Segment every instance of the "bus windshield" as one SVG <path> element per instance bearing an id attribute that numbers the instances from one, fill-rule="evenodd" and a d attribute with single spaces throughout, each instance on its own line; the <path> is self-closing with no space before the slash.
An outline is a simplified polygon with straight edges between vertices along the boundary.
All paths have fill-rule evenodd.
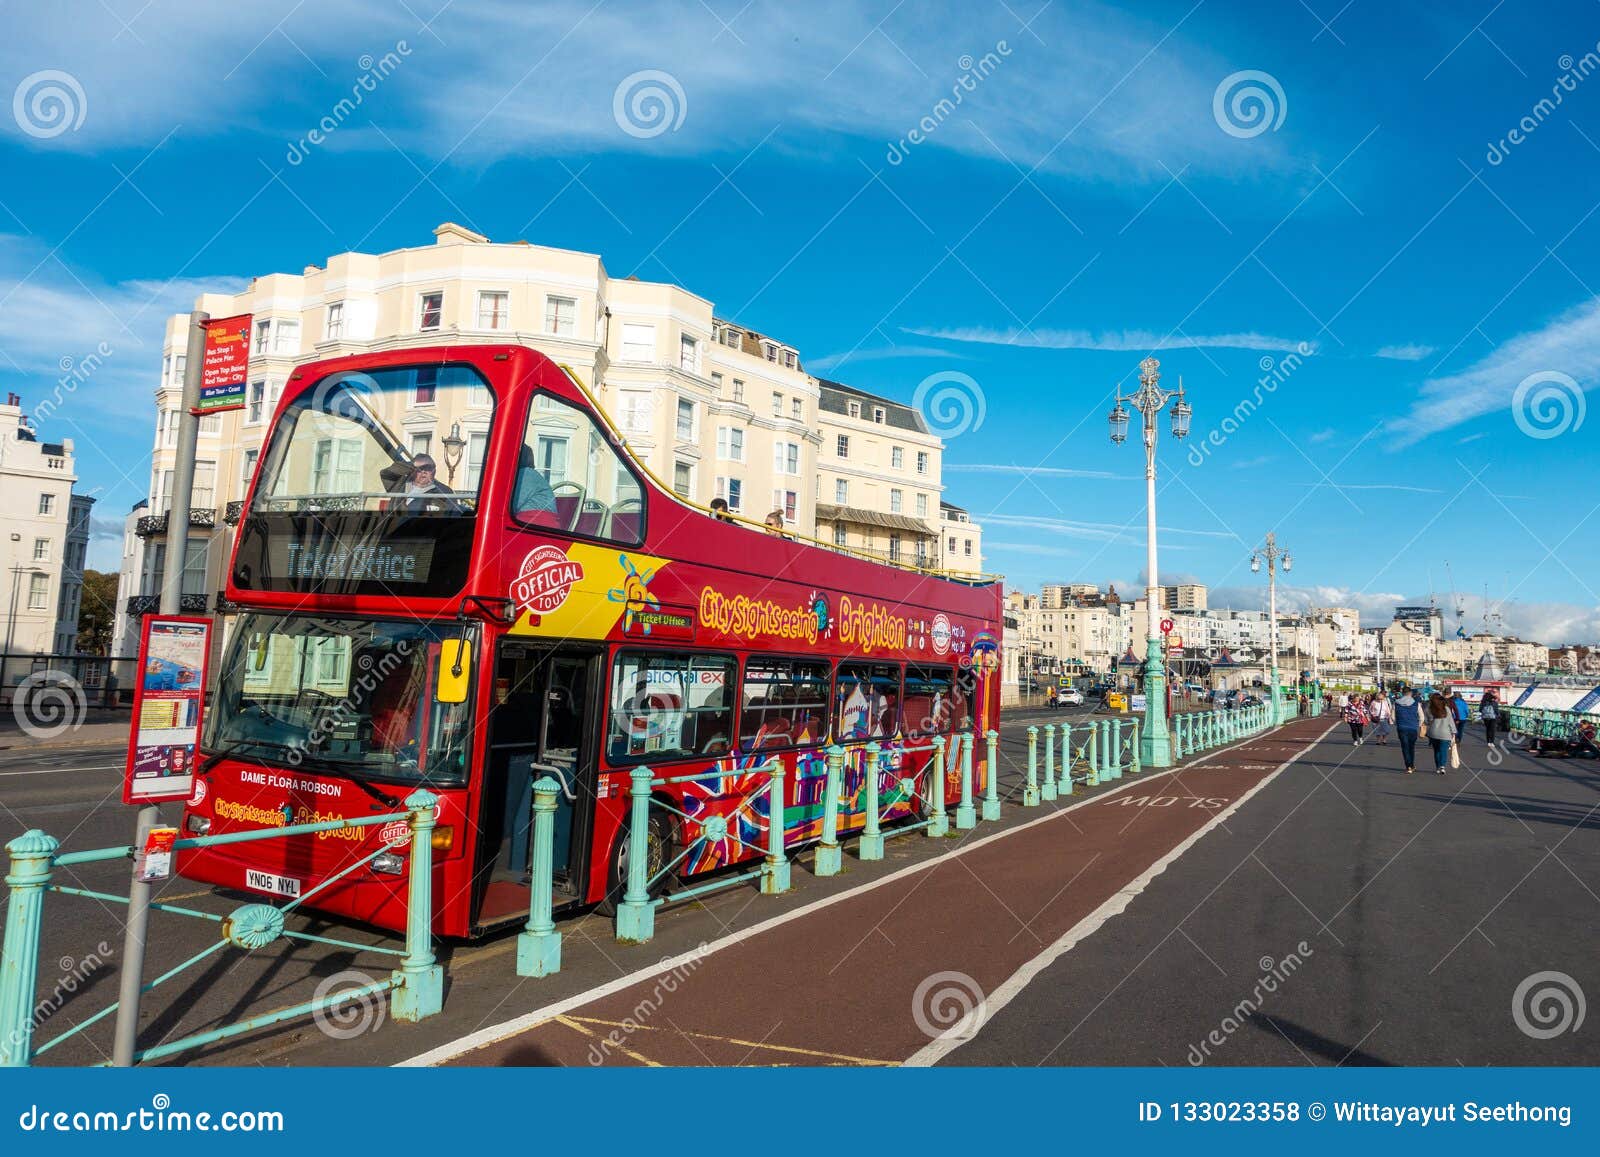
<path id="1" fill-rule="evenodd" d="M 257 513 L 324 511 L 388 511 L 397 514 L 439 517 L 465 517 L 474 514 L 494 402 L 486 383 L 472 367 L 454 365 L 435 365 L 333 374 L 292 402 L 282 414 L 263 465 L 252 508 Z"/>
<path id="2" fill-rule="evenodd" d="M 233 632 L 210 718 L 207 754 L 234 753 L 314 771 L 440 785 L 465 783 L 471 725 L 469 705 L 438 703 L 435 693 L 442 638 L 457 636 L 456 626 L 437 627 L 408 620 L 360 620 L 247 613 L 241 616 Z"/>

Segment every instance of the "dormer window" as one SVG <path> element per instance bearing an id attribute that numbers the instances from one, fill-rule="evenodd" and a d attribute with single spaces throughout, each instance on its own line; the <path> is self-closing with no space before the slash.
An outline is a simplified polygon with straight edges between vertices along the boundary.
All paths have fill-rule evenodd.
<path id="1" fill-rule="evenodd" d="M 857 419 L 861 417 L 862 410 L 860 402 L 855 401 L 851 401 L 847 403 L 847 413 L 850 418 Z"/>
<path id="2" fill-rule="evenodd" d="M 764 342 L 763 347 L 765 358 L 770 362 L 777 362 L 778 358 L 778 348 L 774 343 Z"/>
<path id="3" fill-rule="evenodd" d="M 872 419 L 874 423 L 883 424 L 886 419 L 886 411 L 883 407 L 875 406 L 872 412 Z"/>

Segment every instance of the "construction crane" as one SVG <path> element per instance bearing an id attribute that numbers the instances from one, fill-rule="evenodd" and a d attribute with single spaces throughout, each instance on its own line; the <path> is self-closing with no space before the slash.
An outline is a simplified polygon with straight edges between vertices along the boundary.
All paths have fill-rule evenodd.
<path id="1" fill-rule="evenodd" d="M 1464 628 L 1464 622 L 1466 611 L 1464 600 L 1457 595 L 1450 562 L 1446 561 L 1444 565 L 1447 573 L 1447 579 L 1450 585 L 1451 599 L 1456 613 L 1457 621 L 1456 638 L 1467 638 Z"/>

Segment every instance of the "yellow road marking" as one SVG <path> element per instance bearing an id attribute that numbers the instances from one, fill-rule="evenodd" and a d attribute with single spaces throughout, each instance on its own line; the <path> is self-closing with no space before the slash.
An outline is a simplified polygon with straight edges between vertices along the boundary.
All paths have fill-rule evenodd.
<path id="1" fill-rule="evenodd" d="M 822 1058 L 849 1064 L 872 1066 L 895 1066 L 900 1062 L 853 1056 L 839 1053 L 759 1042 L 695 1031 L 669 1028 L 665 1030 L 698 1039 L 723 1043 L 739 1047 Z M 592 1017 L 571 1016 L 555 1018 L 562 1021 L 577 1021 L 613 1028 L 628 1028 L 632 1031 L 662 1031 L 662 1026 L 637 1024 Z"/>
<path id="2" fill-rule="evenodd" d="M 559 1023 L 584 1035 L 604 1042 L 611 1047 L 615 1048 L 624 1055 L 648 1067 L 663 1067 L 660 1063 L 652 1060 L 635 1051 L 629 1049 L 619 1044 L 615 1044 L 582 1024 L 575 1019 L 564 1016 L 558 1016 L 552 1019 L 554 1023 Z"/>

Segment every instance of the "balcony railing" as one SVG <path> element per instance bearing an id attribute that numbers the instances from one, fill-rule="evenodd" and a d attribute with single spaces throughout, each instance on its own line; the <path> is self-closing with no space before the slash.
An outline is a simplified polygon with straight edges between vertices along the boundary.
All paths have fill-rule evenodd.
<path id="1" fill-rule="evenodd" d="M 137 521 L 135 531 L 139 537 L 151 537 L 166 533 L 169 525 L 169 515 L 165 513 L 140 517 Z M 189 524 L 191 528 L 212 529 L 216 524 L 216 509 L 208 507 L 199 507 L 190 509 Z"/>
<path id="2" fill-rule="evenodd" d="M 228 526 L 237 525 L 241 517 L 245 503 L 241 500 L 228 502 L 224 512 L 224 521 Z"/>
<path id="3" fill-rule="evenodd" d="M 138 616 L 157 613 L 160 608 L 160 597 L 156 595 L 137 595 L 128 597 L 126 604 L 126 610 L 129 615 Z M 204 594 L 186 594 L 180 594 L 179 613 L 186 614 L 205 614 L 208 609 L 208 597 Z"/>

